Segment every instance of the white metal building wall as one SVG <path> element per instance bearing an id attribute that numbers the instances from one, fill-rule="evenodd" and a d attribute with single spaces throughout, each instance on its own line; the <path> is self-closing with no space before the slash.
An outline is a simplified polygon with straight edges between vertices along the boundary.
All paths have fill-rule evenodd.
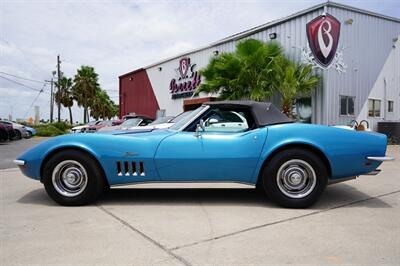
<path id="1" fill-rule="evenodd" d="M 393 48 L 393 39 L 400 34 L 400 23 L 390 20 L 334 6 L 327 6 L 327 12 L 337 18 L 341 23 L 341 29 L 338 50 L 343 49 L 343 55 L 347 68 L 347 73 L 339 73 L 333 68 L 325 70 L 316 70 L 321 76 L 323 80 L 313 95 L 313 122 L 324 124 L 347 124 L 351 120 L 356 118 L 367 101 L 370 93 L 391 51 L 400 47 Z M 182 57 L 190 57 L 192 63 L 197 63 L 197 70 L 206 66 L 213 55 L 213 51 L 226 52 L 234 51 L 236 42 L 248 38 L 253 38 L 265 41 L 269 40 L 269 33 L 277 33 L 276 41 L 280 43 L 289 57 L 294 60 L 301 60 L 301 48 L 309 49 L 306 31 L 306 24 L 313 19 L 323 13 L 325 8 L 321 7 L 304 14 L 271 26 L 256 33 L 243 36 L 239 35 L 240 39 L 235 39 L 219 44 L 192 52 L 149 67 L 146 70 L 161 109 L 167 109 L 167 115 L 174 115 L 182 112 L 183 99 L 172 99 L 169 90 L 169 84 L 172 78 L 176 77 L 176 70 Z M 355 116 L 340 116 L 340 95 L 355 96 Z M 395 95 L 395 108 L 399 108 L 400 103 L 399 94 Z M 344 22 L 351 18 L 353 22 L 350 26 Z M 399 86 L 399 80 L 394 87 Z M 399 74 L 394 72 L 393 75 Z"/>
<path id="2" fill-rule="evenodd" d="M 324 71 L 324 99 L 323 103 L 324 124 L 347 124 L 352 120 L 356 118 L 364 104 L 368 101 L 368 97 L 390 53 L 393 49 L 393 39 L 400 35 L 400 23 L 368 15 L 339 8 L 329 7 L 328 12 L 337 18 L 341 23 L 341 31 L 339 48 L 344 47 L 344 60 L 348 67 L 346 73 L 340 74 L 332 68 L 328 70 Z M 340 109 L 340 95 L 351 96 L 355 96 L 355 116 L 348 117 L 339 115 Z M 350 18 L 354 20 L 352 25 L 347 25 L 343 22 Z M 400 103 L 399 99 L 397 96 L 397 107 Z"/>
<path id="3" fill-rule="evenodd" d="M 395 44 L 395 48 L 391 50 L 389 55 L 370 92 L 367 98 L 374 99 L 381 99 L 381 118 L 368 118 L 368 101 L 365 101 L 357 118 L 358 122 L 359 121 L 366 119 L 370 121 L 371 126 L 376 129 L 376 125 L 378 121 L 385 120 L 396 121 L 400 121 L 400 40 L 399 38 Z M 389 100 L 394 102 L 394 108 L 393 112 L 388 112 L 387 100 Z"/>

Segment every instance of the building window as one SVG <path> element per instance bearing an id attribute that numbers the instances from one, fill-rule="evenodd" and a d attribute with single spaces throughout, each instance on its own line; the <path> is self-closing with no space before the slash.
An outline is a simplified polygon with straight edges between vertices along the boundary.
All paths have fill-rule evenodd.
<path id="1" fill-rule="evenodd" d="M 381 100 L 373 99 L 369 99 L 368 102 L 368 116 L 371 117 L 380 117 L 381 109 Z"/>
<path id="2" fill-rule="evenodd" d="M 354 107 L 355 97 L 349 96 L 340 96 L 340 115 L 349 116 L 353 116 L 354 114 Z"/>
<path id="3" fill-rule="evenodd" d="M 394 101 L 389 100 L 388 103 L 388 112 L 393 112 L 394 108 Z"/>
<path id="4" fill-rule="evenodd" d="M 294 116 L 299 122 L 306 123 L 311 123 L 312 121 L 312 101 L 311 97 L 305 97 L 297 99 L 292 111 Z"/>

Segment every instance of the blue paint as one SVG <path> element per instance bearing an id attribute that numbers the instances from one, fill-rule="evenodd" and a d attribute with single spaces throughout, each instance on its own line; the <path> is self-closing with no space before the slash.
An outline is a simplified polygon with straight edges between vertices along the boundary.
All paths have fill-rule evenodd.
<path id="1" fill-rule="evenodd" d="M 367 173 L 377 168 L 381 163 L 366 160 L 366 156 L 385 156 L 387 139 L 385 135 L 369 132 L 360 132 L 325 126 L 293 123 L 268 126 L 240 133 L 203 132 L 200 137 L 194 136 L 193 132 L 185 132 L 169 130 L 156 130 L 147 132 L 141 131 L 115 134 L 116 132 L 108 134 L 71 134 L 53 138 L 40 144 L 20 155 L 17 159 L 26 161 L 26 165 L 21 167 L 22 172 L 29 177 L 40 180 L 40 171 L 44 158 L 54 151 L 67 148 L 76 148 L 85 151 L 98 160 L 105 172 L 110 185 L 150 181 L 234 181 L 254 184 L 261 170 L 264 161 L 276 150 L 286 145 L 301 144 L 309 145 L 321 151 L 327 158 L 332 170 L 331 179 L 335 179 L 354 176 Z M 132 176 L 118 175 L 117 166 L 117 161 L 138 164 L 143 161 L 145 175 Z"/>

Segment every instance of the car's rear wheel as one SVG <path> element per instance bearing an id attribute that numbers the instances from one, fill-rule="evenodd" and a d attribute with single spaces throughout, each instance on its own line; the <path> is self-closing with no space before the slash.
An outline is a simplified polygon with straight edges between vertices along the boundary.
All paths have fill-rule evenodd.
<path id="1" fill-rule="evenodd" d="M 276 154 L 264 167 L 262 174 L 264 189 L 271 199 L 280 205 L 285 207 L 296 208 L 305 208 L 315 203 L 325 188 L 326 187 L 328 174 L 323 161 L 315 154 L 307 150 L 299 149 L 288 149 Z"/>
<path id="2" fill-rule="evenodd" d="M 96 200 L 98 196 L 102 193 L 106 184 L 103 174 L 96 160 L 87 154 L 83 152 L 75 150 L 65 150 L 57 153 L 48 160 L 43 169 L 43 182 L 47 193 L 53 200 L 62 205 L 72 206 L 77 205 L 84 205 L 92 202 Z"/>

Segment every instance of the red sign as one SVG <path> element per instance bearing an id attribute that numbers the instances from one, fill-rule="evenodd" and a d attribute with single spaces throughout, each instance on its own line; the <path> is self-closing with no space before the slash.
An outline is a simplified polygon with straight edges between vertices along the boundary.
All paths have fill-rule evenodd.
<path id="1" fill-rule="evenodd" d="M 308 40 L 310 48 L 317 62 L 322 66 L 326 68 L 330 65 L 335 56 L 337 49 L 339 41 L 340 31 L 340 23 L 334 16 L 327 14 L 319 16 L 308 23 L 306 27 L 307 35 Z"/>
<path id="2" fill-rule="evenodd" d="M 179 62 L 179 67 L 175 70 L 179 74 L 177 78 L 173 78 L 170 83 L 170 92 L 172 95 L 172 99 L 189 97 L 193 95 L 194 92 L 201 82 L 201 77 L 199 73 L 195 70 L 196 64 L 190 64 L 190 58 L 182 58 Z"/>

